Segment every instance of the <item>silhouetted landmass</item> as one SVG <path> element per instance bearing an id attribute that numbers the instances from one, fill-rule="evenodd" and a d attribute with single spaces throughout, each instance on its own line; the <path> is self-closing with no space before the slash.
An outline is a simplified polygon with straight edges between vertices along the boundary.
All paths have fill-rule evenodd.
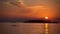
<path id="1" fill-rule="evenodd" d="M 26 23 L 58 23 L 56 22 L 52 22 L 49 20 L 29 20 L 27 21 L 23 21 Z"/>
<path id="2" fill-rule="evenodd" d="M 0 22 L 8 22 L 15 23 L 19 22 L 30 23 L 59 23 L 55 21 L 53 21 L 53 22 L 49 20 L 40 19 L 36 19 L 32 20 L 34 19 L 29 20 L 25 19 L 26 20 L 19 18 L 10 19 L 4 18 L 6 19 L 2 18 L 4 19 L 0 19 Z"/>

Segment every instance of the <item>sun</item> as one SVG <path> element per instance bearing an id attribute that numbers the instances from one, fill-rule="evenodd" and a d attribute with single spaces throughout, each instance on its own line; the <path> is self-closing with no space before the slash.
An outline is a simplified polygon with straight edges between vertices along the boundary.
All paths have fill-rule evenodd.
<path id="1" fill-rule="evenodd" d="M 48 17 L 45 17 L 45 19 L 48 19 Z"/>

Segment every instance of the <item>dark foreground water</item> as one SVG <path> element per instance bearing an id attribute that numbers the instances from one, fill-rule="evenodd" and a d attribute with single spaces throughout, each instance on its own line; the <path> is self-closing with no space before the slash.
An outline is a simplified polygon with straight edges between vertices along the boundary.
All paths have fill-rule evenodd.
<path id="1" fill-rule="evenodd" d="M 0 34 L 46 34 L 45 28 L 46 30 L 45 26 L 45 23 L 0 23 Z M 48 29 L 47 27 L 48 31 L 48 34 L 60 34 L 60 23 L 48 23 Z"/>

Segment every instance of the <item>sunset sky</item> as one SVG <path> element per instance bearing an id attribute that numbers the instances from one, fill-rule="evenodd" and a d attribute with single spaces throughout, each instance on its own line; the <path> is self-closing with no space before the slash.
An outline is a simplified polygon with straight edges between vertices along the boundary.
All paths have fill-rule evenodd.
<path id="1" fill-rule="evenodd" d="M 59 6 L 60 8 L 59 0 L 21 0 L 20 2 L 22 3 L 18 5 L 23 5 L 23 4 L 27 7 L 20 8 L 10 3 L 11 2 L 17 2 L 15 1 L 19 2 L 20 1 L 18 0 L 2 0 L 4 1 L 0 0 L 1 5 L 0 8 L 1 6 L 0 10 L 1 8 L 0 13 L 1 16 L 0 17 L 6 18 L 4 17 L 11 17 L 9 18 L 14 17 L 23 18 L 21 17 L 25 18 L 23 17 L 34 18 L 41 18 L 48 17 L 52 19 L 53 18 L 60 18 L 60 17 L 59 13 L 60 15 Z"/>

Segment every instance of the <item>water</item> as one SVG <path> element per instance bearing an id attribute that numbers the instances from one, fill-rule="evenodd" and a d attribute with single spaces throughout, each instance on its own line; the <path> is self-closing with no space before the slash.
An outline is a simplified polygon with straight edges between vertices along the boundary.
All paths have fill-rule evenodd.
<path id="1" fill-rule="evenodd" d="M 0 23 L 0 34 L 45 34 L 45 23 Z M 57 23 L 48 23 L 48 34 L 59 34 L 59 30 L 60 32 L 59 27 L 60 23 L 55 24 Z"/>

